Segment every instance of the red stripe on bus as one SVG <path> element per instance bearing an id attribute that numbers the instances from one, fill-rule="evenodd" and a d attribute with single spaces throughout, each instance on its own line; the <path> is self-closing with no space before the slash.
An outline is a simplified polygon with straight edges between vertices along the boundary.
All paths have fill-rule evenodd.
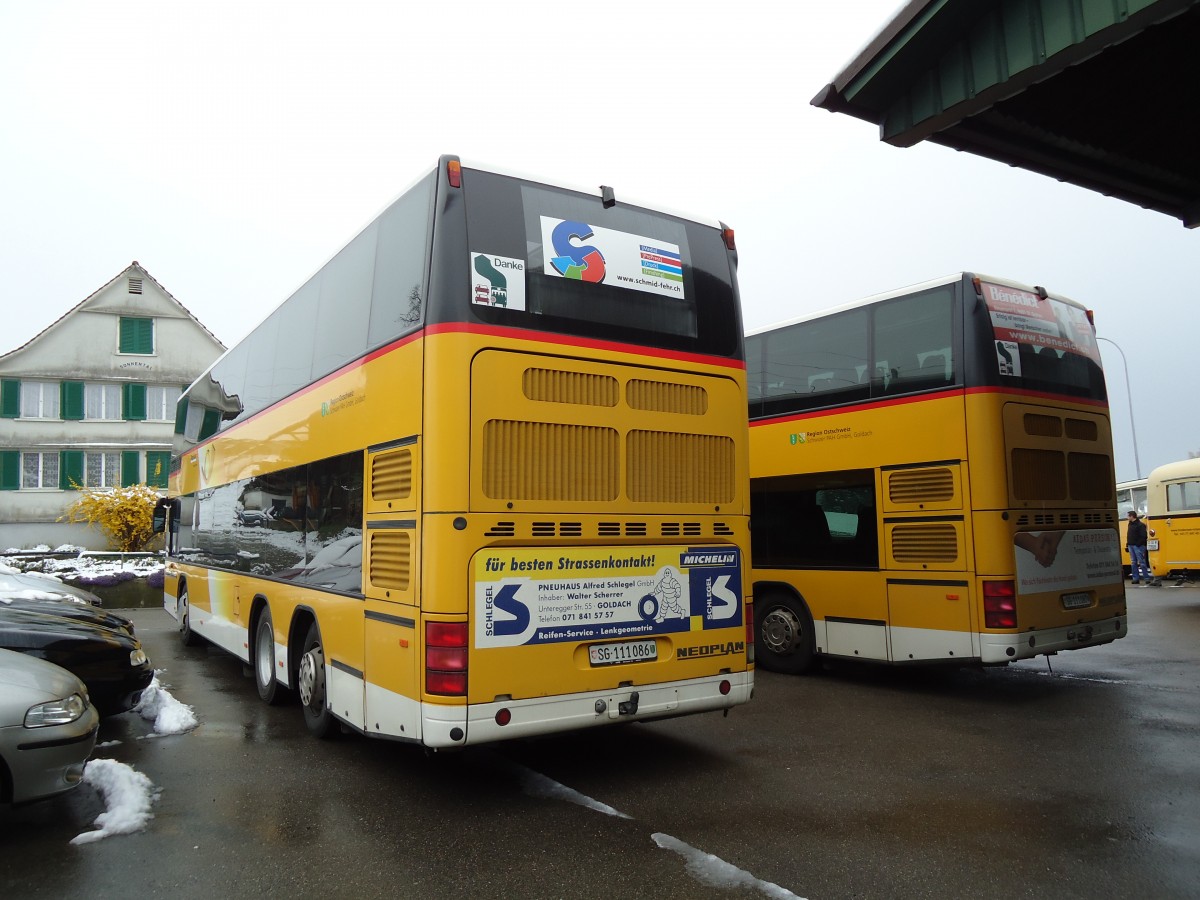
<path id="1" fill-rule="evenodd" d="M 1065 402 L 1093 406 L 1107 410 L 1109 402 L 1094 399 L 1073 397 L 1048 392 L 993 386 L 981 386 L 964 389 L 956 389 L 904 396 L 895 398 L 866 401 L 753 420 L 749 424 L 753 427 L 874 409 L 878 409 L 961 396 L 965 394 L 1002 394 L 1053 400 L 1059 403 Z"/>
<path id="2" fill-rule="evenodd" d="M 427 335 L 454 333 L 478 334 L 494 337 L 533 341 L 592 350 L 599 350 L 716 366 L 740 370 L 745 370 L 745 362 L 741 360 L 607 341 L 518 328 L 495 326 L 484 326 L 458 322 L 428 326 L 425 330 Z"/>

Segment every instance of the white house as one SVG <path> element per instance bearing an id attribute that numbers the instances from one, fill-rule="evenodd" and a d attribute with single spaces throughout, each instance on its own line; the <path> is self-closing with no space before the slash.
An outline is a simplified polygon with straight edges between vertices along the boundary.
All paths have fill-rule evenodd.
<path id="1" fill-rule="evenodd" d="M 56 522 L 75 499 L 76 487 L 110 487 L 140 483 L 166 489 L 179 394 L 225 350 L 224 345 L 136 261 L 20 348 L 0 355 L 0 550 L 69 543 L 104 550 L 104 538 L 98 531 Z"/>

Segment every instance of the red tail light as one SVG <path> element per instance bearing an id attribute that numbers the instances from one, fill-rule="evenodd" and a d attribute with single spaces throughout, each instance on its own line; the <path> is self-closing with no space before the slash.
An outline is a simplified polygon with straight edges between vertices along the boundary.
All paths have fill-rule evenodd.
<path id="1" fill-rule="evenodd" d="M 468 642 L 468 628 L 466 622 L 443 622 L 431 621 L 426 623 L 426 647 L 425 651 L 426 689 L 427 693 L 448 696 L 465 696 L 467 684 Z"/>
<path id="2" fill-rule="evenodd" d="M 985 620 L 985 628 L 1017 628 L 1015 583 L 1011 580 L 1003 581 L 983 581 L 983 593 Z"/>
<path id="3" fill-rule="evenodd" d="M 754 629 L 754 619 L 753 604 L 744 604 L 745 626 L 745 642 L 746 646 L 747 662 L 753 664 L 755 660 Z"/>

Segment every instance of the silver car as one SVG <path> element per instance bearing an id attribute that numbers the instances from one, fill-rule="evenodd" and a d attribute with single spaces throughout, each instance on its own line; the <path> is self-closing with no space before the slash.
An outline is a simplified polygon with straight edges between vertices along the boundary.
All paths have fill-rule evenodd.
<path id="1" fill-rule="evenodd" d="M 100 716 L 89 701 L 86 688 L 79 678 L 61 667 L 26 654 L 0 649 L 0 803 L 16 804 L 51 796 L 68 790 L 81 782 L 85 764 L 94 748 Z"/>

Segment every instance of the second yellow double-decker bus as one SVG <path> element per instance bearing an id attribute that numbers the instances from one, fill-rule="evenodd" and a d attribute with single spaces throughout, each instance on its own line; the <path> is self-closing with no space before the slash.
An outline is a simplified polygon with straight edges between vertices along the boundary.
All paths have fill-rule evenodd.
<path id="1" fill-rule="evenodd" d="M 746 339 L 751 422 L 752 544 L 758 662 L 767 669 L 805 671 L 818 655 L 894 663 L 965 662 L 995 664 L 1110 642 L 1127 634 L 1115 505 L 1112 445 L 1103 373 L 1088 310 L 1041 288 L 963 273 L 750 334 Z"/>
<path id="2" fill-rule="evenodd" d="M 188 642 L 201 635 L 251 665 L 264 701 L 297 692 L 310 730 L 323 737 L 338 728 L 441 748 L 734 707 L 750 698 L 753 683 L 751 607 L 746 603 L 749 504 L 745 376 L 733 233 L 721 224 L 659 211 L 603 190 L 582 191 L 471 166 L 446 156 L 184 393 L 177 423 L 181 446 L 171 481 L 182 512 L 167 570 L 165 602 Z"/>

